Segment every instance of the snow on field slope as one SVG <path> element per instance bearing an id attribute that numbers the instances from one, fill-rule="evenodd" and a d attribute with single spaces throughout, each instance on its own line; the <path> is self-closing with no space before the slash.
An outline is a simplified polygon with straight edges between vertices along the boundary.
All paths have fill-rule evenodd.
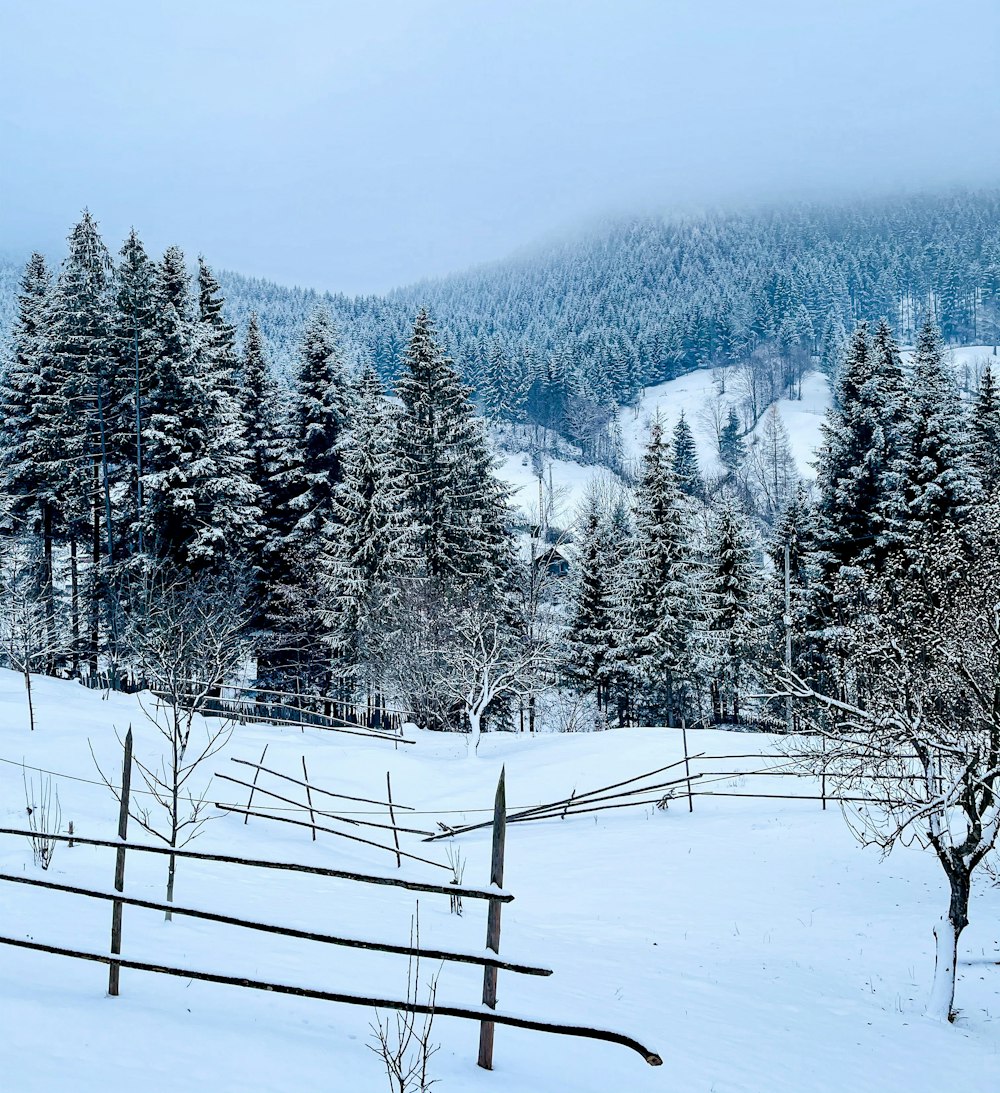
<path id="1" fill-rule="evenodd" d="M 435 1093 L 610 1093 L 885 1093 L 994 1088 L 1000 1051 L 1000 892 L 978 890 L 962 950 L 958 1025 L 945 1027 L 920 1016 L 933 965 L 931 928 L 946 899 L 935 863 L 920 851 L 904 851 L 884 862 L 853 842 L 839 813 L 818 804 L 714 797 L 674 805 L 509 827 L 505 882 L 517 898 L 503 913 L 502 954 L 553 967 L 549 980 L 500 974 L 499 1007 L 505 1011 L 621 1029 L 662 1053 L 664 1066 L 654 1069 L 621 1047 L 498 1027 L 494 1073 L 476 1069 L 477 1027 L 452 1018 L 436 1021 Z M 2 1088 L 17 1093 L 210 1090 L 214 1093 L 367 1092 L 386 1088 L 379 1060 L 367 1048 L 369 1011 L 123 970 L 121 998 L 108 999 L 104 967 L 0 946 L 0 1008 L 5 1043 Z M 268 765 L 294 775 L 305 754 L 313 782 L 349 795 L 377 797 L 390 769 L 395 799 L 415 807 L 419 825 L 487 815 L 501 765 L 506 767 L 510 806 L 534 804 L 662 766 L 680 755 L 679 735 L 666 730 L 629 730 L 589 735 L 484 738 L 481 758 L 469 760 L 461 737 L 421 734 L 406 748 L 315 731 L 243 725 L 211 768 L 236 770 L 228 756 L 258 760 L 266 742 Z M 63 816 L 80 834 L 113 835 L 117 804 L 97 781 L 88 743 L 109 772 L 118 760 L 113 727 L 135 726 L 138 752 L 150 759 L 155 745 L 135 698 L 97 695 L 65 682 L 37 680 L 38 729 L 28 732 L 20 678 L 0 673 L 0 792 L 3 826 L 24 824 L 21 761 L 56 771 Z M 126 907 L 123 946 L 126 956 L 322 988 L 400 994 L 405 988 L 405 959 L 253 933 Z M 405 940 L 416 900 L 409 892 L 185 861 L 178 866 L 177 902 L 321 931 Z M 209 824 L 197 848 L 392 873 L 389 854 L 284 825 L 227 816 Z M 0 882 L 0 934 L 107 951 L 110 914 L 108 904 Z M 467 900 L 463 917 L 452 916 L 443 897 L 420 896 L 421 942 L 481 951 L 485 932 L 484 908 Z M 62 847 L 47 877 L 109 889 L 114 860 L 110 850 Z M 478 969 L 448 964 L 438 981 L 440 1001 L 475 1005 L 482 986 Z M 723 755 L 773 748 L 767 737 L 703 731 L 693 735 L 693 750 Z M 129 854 L 126 892 L 161 899 L 165 862 Z M 489 834 L 463 835 L 469 885 L 488 878 Z M 24 840 L 1 837 L 0 869 L 40 877 Z M 245 791 L 216 781 L 211 799 L 245 801 Z M 443 861 L 443 847 L 409 838 L 404 845 Z M 414 863 L 405 874 L 419 879 L 445 872 Z M 739 777 L 715 783 L 717 789 L 739 792 Z"/>
<path id="2" fill-rule="evenodd" d="M 682 411 L 692 427 L 703 473 L 714 474 L 720 471 L 714 434 L 705 419 L 704 408 L 718 396 L 713 371 L 706 368 L 646 389 L 636 406 L 621 409 L 619 420 L 626 458 L 638 464 L 643 454 L 650 423 L 658 413 L 669 434 Z M 825 375 L 815 371 L 803 380 L 801 398 L 778 400 L 777 407 L 788 434 L 791 451 L 800 475 L 807 480 L 815 478 L 814 462 L 821 440 L 820 427 L 830 404 L 830 387 Z M 556 495 L 556 521 L 577 511 L 594 476 L 610 472 L 563 459 L 545 459 L 546 490 L 550 479 Z M 499 472 L 502 479 L 510 484 L 515 506 L 526 514 L 538 511 L 538 481 L 532 471 L 530 457 L 517 453 L 505 455 Z M 958 381 L 966 389 L 973 389 L 986 361 L 998 367 L 993 346 L 975 345 L 948 348 Z M 739 400 L 734 391 L 734 378 L 730 375 L 727 399 Z M 907 364 L 912 360 L 912 350 L 904 349 L 902 355 Z M 760 421 L 753 433 L 759 435 L 764 421 Z"/>

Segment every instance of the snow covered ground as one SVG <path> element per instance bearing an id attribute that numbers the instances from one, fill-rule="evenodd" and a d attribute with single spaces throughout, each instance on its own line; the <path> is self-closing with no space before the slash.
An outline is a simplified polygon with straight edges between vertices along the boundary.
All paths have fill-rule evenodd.
<path id="1" fill-rule="evenodd" d="M 720 472 L 714 435 L 705 418 L 705 407 L 718 396 L 713 370 L 703 369 L 646 389 L 637 406 L 622 409 L 619 421 L 626 457 L 637 464 L 641 460 L 651 422 L 658 413 L 669 434 L 682 411 L 692 427 L 702 472 L 711 474 Z M 804 379 L 800 398 L 778 400 L 777 407 L 788 434 L 791 450 L 800 475 L 807 480 L 815 478 L 814 462 L 821 439 L 820 427 L 830 404 L 830 387 L 825 375 L 815 371 Z M 545 458 L 546 490 L 550 479 L 555 497 L 555 523 L 563 522 L 577 510 L 594 475 L 609 475 L 606 470 L 566 460 Z M 526 514 L 538 511 L 538 481 L 533 472 L 528 454 L 506 454 L 499 472 L 502 479 L 511 485 L 515 505 Z M 958 381 L 965 389 L 973 389 L 985 363 L 990 360 L 995 371 L 999 367 L 992 344 L 948 348 Z M 733 390 L 735 381 L 730 375 L 729 390 L 723 401 L 739 399 Z M 903 349 L 903 360 L 912 360 L 912 350 Z M 763 425 L 763 417 L 754 432 L 759 433 Z"/>
<path id="2" fill-rule="evenodd" d="M 433 1032 L 442 1047 L 432 1066 L 439 1093 L 610 1093 L 806 1093 L 992 1089 L 1000 1060 L 1000 891 L 980 886 L 973 899 L 973 922 L 963 938 L 956 1026 L 937 1024 L 920 1015 L 932 970 L 932 925 L 946 903 L 939 869 L 928 855 L 910 849 L 884 860 L 855 844 L 838 812 L 815 803 L 717 798 L 675 803 L 666 811 L 635 809 L 508 828 L 506 885 L 518 898 L 504 910 L 501 953 L 554 968 L 548 980 L 499 973 L 501 1010 L 621 1029 L 662 1053 L 664 1066 L 654 1069 L 621 1047 L 497 1027 L 495 1072 L 475 1067 L 478 1030 L 472 1023 L 439 1017 Z M 366 1093 L 386 1088 L 380 1061 L 369 1049 L 369 1011 L 123 970 L 121 998 L 106 998 L 106 968 L 0 946 L 0 1016 L 4 1033 L 3 1090 L 19 1093 L 211 1090 L 215 1093 L 283 1093 L 294 1090 Z M 667 730 L 629 730 L 587 735 L 484 738 L 479 759 L 466 758 L 464 738 L 416 733 L 417 744 L 406 748 L 322 732 L 240 726 L 212 770 L 237 769 L 228 756 L 257 760 L 268 743 L 268 766 L 294 775 L 305 755 L 313 782 L 350 795 L 377 797 L 390 769 L 395 799 L 415 807 L 421 824 L 487 815 L 500 768 L 506 766 L 509 804 L 530 805 L 662 766 L 680 755 L 680 737 Z M 0 811 L 6 827 L 24 825 L 21 762 L 56 771 L 63 816 L 80 834 L 113 835 L 117 804 L 97 779 L 89 746 L 109 772 L 120 761 L 113 727 L 135 726 L 138 755 L 153 756 L 156 743 L 135 698 L 100 695 L 63 682 L 37 680 L 38 729 L 29 733 L 20 677 L 0 671 Z M 405 989 L 405 959 L 258 934 L 126 907 L 124 955 L 320 988 L 401 994 Z M 182 860 L 177 879 L 177 902 L 322 931 L 404 941 L 416 900 L 410 892 Z M 302 829 L 228 815 L 209 823 L 197 849 L 393 872 L 388 854 L 322 835 L 315 845 Z M 0 882 L 0 934 L 107 951 L 110 914 L 108 904 Z M 485 932 L 485 909 L 469 901 L 458 919 L 441 896 L 421 896 L 421 942 L 481 951 Z M 109 889 L 114 870 L 111 850 L 61 847 L 47 877 Z M 475 1006 L 482 988 L 479 969 L 451 964 L 440 973 L 439 1001 Z M 768 737 L 694 732 L 691 750 L 723 755 L 773 748 Z M 126 892 L 161 899 L 164 859 L 129 855 Z M 463 835 L 467 885 L 488 880 L 489 832 Z M 0 869 L 41 876 L 23 839 L 1 837 Z M 211 799 L 245 801 L 245 791 L 216 780 Z M 443 846 L 410 839 L 403 846 L 444 861 Z M 423 879 L 444 872 L 414 863 L 404 873 Z M 737 793 L 744 782 L 737 776 L 716 786 Z"/>

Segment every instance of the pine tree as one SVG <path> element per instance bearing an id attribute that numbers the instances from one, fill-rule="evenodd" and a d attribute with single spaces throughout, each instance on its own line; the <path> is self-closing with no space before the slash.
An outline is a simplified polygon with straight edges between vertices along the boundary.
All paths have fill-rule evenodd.
<path id="1" fill-rule="evenodd" d="M 924 565 L 927 546 L 939 538 L 947 526 L 962 526 L 978 493 L 967 440 L 967 424 L 957 386 L 946 361 L 939 331 L 930 321 L 920 331 L 916 345 L 904 433 L 889 480 L 891 490 L 884 502 L 885 541 L 887 550 L 906 566 L 919 571 Z"/>
<path id="2" fill-rule="evenodd" d="M 746 456 L 746 449 L 738 416 L 734 407 L 730 406 L 726 419 L 719 436 L 719 457 L 728 477 L 731 478 L 736 475 Z"/>
<path id="3" fill-rule="evenodd" d="M 710 685 L 714 721 L 739 724 L 741 719 L 741 698 L 753 678 L 762 655 L 761 626 L 764 612 L 759 592 L 761 585 L 760 573 L 756 562 L 757 544 L 751 532 L 752 525 L 748 515 L 731 494 L 724 494 L 715 506 L 711 516 L 708 541 L 708 572 L 704 590 L 705 632 L 705 656 Z"/>
<path id="4" fill-rule="evenodd" d="M 43 256 L 36 252 L 29 260 L 21 280 L 15 321 L 12 333 L 13 352 L 0 379 L 0 472 L 5 503 L 3 517 L 14 525 L 3 529 L 10 534 L 24 528 L 33 529 L 42 541 L 41 572 L 38 577 L 46 623 L 47 647 L 55 648 L 55 619 L 53 546 L 60 531 L 61 495 L 59 487 L 62 471 L 45 444 L 45 424 L 60 416 L 60 394 L 45 359 L 49 351 L 48 313 L 51 278 Z M 50 658 L 46 666 L 49 672 L 55 667 Z"/>
<path id="5" fill-rule="evenodd" d="M 358 680 L 364 676 L 370 693 L 378 687 L 398 578 L 408 569 L 408 531 L 402 519 L 399 477 L 395 459 L 393 411 L 385 398 L 380 380 L 372 367 L 365 367 L 354 388 L 347 442 L 343 450 L 343 481 L 338 491 L 333 532 L 323 559 L 330 615 L 329 623 L 333 653 L 341 670 Z"/>
<path id="6" fill-rule="evenodd" d="M 690 496 L 700 498 L 704 493 L 704 485 L 701 477 L 694 437 L 690 426 L 682 410 L 672 434 L 673 468 L 674 475 L 681 491 Z"/>
<path id="7" fill-rule="evenodd" d="M 977 397 L 973 407 L 970 422 L 972 459 L 984 491 L 988 494 L 995 492 L 1000 484 L 1000 403 L 991 366 L 987 363 L 981 378 Z"/>
<path id="8" fill-rule="evenodd" d="M 588 497 L 583 515 L 573 582 L 569 603 L 564 659 L 567 672 L 582 688 L 595 693 L 598 710 L 609 710 L 615 672 L 615 593 L 618 577 L 612 534 L 598 497 L 593 494 Z"/>
<path id="9" fill-rule="evenodd" d="M 443 586 L 476 590 L 480 596 L 499 597 L 511 565 L 511 546 L 507 527 L 506 491 L 495 476 L 494 461 L 469 398 L 469 389 L 462 383 L 451 362 L 439 349 L 432 323 L 425 310 L 418 314 L 406 356 L 404 370 L 395 387 L 404 409 L 398 419 L 397 452 L 402 478 L 402 504 L 413 526 L 417 574 Z"/>
<path id="10" fill-rule="evenodd" d="M 695 644 L 698 609 L 694 566 L 689 544 L 691 538 L 671 466 L 671 454 L 662 437 L 662 425 L 654 421 L 643 462 L 643 473 L 636 490 L 632 552 L 619 594 L 620 630 L 618 664 L 631 685 L 633 715 L 645 722 L 674 724 L 690 708 L 697 686 L 695 675 Z"/>

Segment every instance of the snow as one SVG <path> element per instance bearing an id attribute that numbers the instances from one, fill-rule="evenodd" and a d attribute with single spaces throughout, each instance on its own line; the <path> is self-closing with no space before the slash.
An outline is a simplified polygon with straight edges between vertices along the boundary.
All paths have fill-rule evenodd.
<path id="1" fill-rule="evenodd" d="M 636 406 L 621 409 L 619 420 L 626 460 L 638 465 L 644 453 L 650 423 L 658 413 L 669 435 L 682 411 L 691 425 L 703 474 L 720 473 L 715 440 L 710 426 L 704 421 L 704 408 L 719 395 L 715 371 L 705 368 L 646 389 Z M 800 476 L 807 482 L 815 478 L 814 464 L 822 437 L 820 428 L 831 401 L 830 385 L 825 375 L 815 370 L 803 379 L 800 398 L 778 400 L 777 408 L 788 434 L 790 448 Z M 583 465 L 569 460 L 544 458 L 546 505 L 550 479 L 556 496 L 552 521 L 562 527 L 578 509 L 594 476 L 615 477 L 605 468 Z M 498 476 L 511 486 L 515 506 L 528 518 L 538 511 L 538 480 L 532 469 L 530 456 L 525 453 L 504 453 Z M 959 384 L 972 387 L 987 360 L 998 368 L 993 345 L 950 346 L 947 352 L 953 364 Z M 722 403 L 739 402 L 732 373 Z M 913 349 L 902 349 L 904 363 L 911 363 Z M 748 442 L 763 428 L 763 414 Z"/>
<path id="2" fill-rule="evenodd" d="M 956 1026 L 922 1016 L 934 975 L 934 925 L 947 902 L 941 872 L 929 854 L 905 848 L 884 861 L 855 843 L 839 813 L 811 802 L 699 797 L 691 814 L 684 803 L 508 827 L 505 885 L 517 898 L 504 909 L 501 956 L 555 969 L 548 980 L 499 973 L 499 1008 L 505 1012 L 622 1030 L 662 1054 L 665 1065 L 654 1070 L 625 1048 L 499 1026 L 493 1074 L 476 1068 L 476 1024 L 439 1017 L 433 1037 L 443 1045 L 431 1065 L 438 1093 L 664 1091 L 671 1093 L 809 1093 L 993 1088 L 1000 1049 L 1000 957 L 997 950 L 1000 891 L 980 885 L 961 944 Z M 222 1093 L 325 1089 L 337 1093 L 386 1088 L 380 1061 L 367 1047 L 372 1012 L 333 1004 L 123 970 L 121 997 L 106 998 L 106 967 L 0 946 L 0 999 L 5 1037 L 3 1088 L 19 1093 L 211 1090 Z M 415 826 L 487 818 L 502 765 L 511 809 L 598 787 L 671 762 L 682 753 L 679 733 L 654 729 L 535 737 L 486 734 L 472 763 L 463 737 L 412 732 L 418 743 L 406 748 L 326 732 L 240 725 L 211 770 L 233 768 L 228 756 L 257 761 L 266 742 L 268 767 L 294 775 L 305 755 L 314 784 L 356 796 L 378 797 L 389 769 L 395 801 L 414 806 Z M 118 806 L 96 775 L 89 744 L 108 773 L 121 761 L 114 729 L 135 728 L 137 752 L 151 756 L 156 742 L 135 697 L 96 694 L 62 681 L 36 680 L 37 731 L 28 732 L 21 678 L 4 670 L 0 676 L 0 812 L 5 826 L 24 826 L 21 762 L 56 771 L 63 818 L 81 835 L 111 837 Z M 124 956 L 331 990 L 400 996 L 405 992 L 406 959 L 267 935 L 125 907 Z M 418 897 L 407 891 L 181 860 L 177 880 L 177 903 L 320 931 L 404 941 Z M 284 825 L 223 814 L 208 825 L 196 849 L 386 873 L 393 861 L 381 851 Z M 0 882 L 0 934 L 107 952 L 110 914 L 108 903 Z M 463 917 L 450 915 L 444 897 L 419 896 L 422 944 L 478 952 L 485 936 L 485 907 L 466 898 Z M 46 878 L 107 890 L 115 869 L 111 850 L 62 846 Z M 480 969 L 451 963 L 440 971 L 439 1002 L 476 1007 L 482 990 Z M 718 755 L 775 750 L 768 736 L 689 731 L 692 751 Z M 128 894 L 162 899 L 166 859 L 131 853 L 125 870 Z M 489 830 L 461 836 L 468 886 L 489 880 Z M 1 838 L 0 870 L 40 876 L 24 839 Z M 403 846 L 444 862 L 444 847 L 405 835 Z M 245 791 L 216 780 L 209 798 L 245 804 Z M 439 881 L 446 871 L 410 863 L 402 875 Z M 750 780 L 735 775 L 713 784 L 723 792 L 745 792 Z M 752 768 L 757 761 L 729 760 L 726 770 Z M 149 841 L 133 822 L 130 837 Z"/>
<path id="3" fill-rule="evenodd" d="M 543 456 L 544 476 L 542 486 L 542 501 L 550 524 L 563 527 L 570 523 L 583 502 L 588 488 L 595 477 L 615 477 L 609 470 L 568 460 Z M 539 510 L 539 481 L 533 469 L 530 455 L 526 453 L 502 453 L 502 460 L 497 471 L 499 478 L 510 486 L 512 504 L 528 520 L 536 523 Z"/>

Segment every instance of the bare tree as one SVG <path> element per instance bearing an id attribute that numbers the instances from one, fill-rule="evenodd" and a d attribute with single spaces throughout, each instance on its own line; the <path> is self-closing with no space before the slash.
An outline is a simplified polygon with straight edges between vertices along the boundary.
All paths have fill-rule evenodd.
<path id="1" fill-rule="evenodd" d="M 61 824 L 61 810 L 57 786 L 53 786 L 52 778 L 44 773 L 39 774 L 37 785 L 33 776 L 29 783 L 26 771 L 22 770 L 28 826 L 32 833 L 30 840 L 34 862 L 46 871 L 51 864 L 58 841 L 50 836 L 58 834 Z"/>
<path id="2" fill-rule="evenodd" d="M 483 718 L 497 700 L 523 692 L 527 689 L 529 676 L 545 655 L 542 649 L 531 642 L 520 641 L 494 608 L 473 605 L 461 609 L 454 618 L 447 646 L 441 650 L 444 671 L 440 681 L 443 690 L 462 705 L 470 735 L 468 755 L 476 756 L 481 737 Z"/>
<path id="3" fill-rule="evenodd" d="M 937 964 L 927 1012 L 936 1017 L 953 1019 L 958 940 L 968 921 L 972 877 L 997 842 L 1000 817 L 1000 565 L 995 548 L 1000 506 L 993 504 L 981 521 L 991 531 L 980 538 L 978 552 L 970 559 L 954 532 L 930 548 L 922 572 L 888 583 L 876 596 L 877 611 L 863 621 L 851 669 L 857 681 L 853 702 L 819 693 L 796 675 L 789 675 L 780 691 L 811 711 L 812 740 L 799 741 L 795 749 L 811 770 L 824 773 L 837 794 L 868 798 L 861 806 L 845 805 L 845 812 L 858 838 L 887 852 L 898 844 L 917 844 L 932 851 L 949 881 L 949 907 L 935 928 Z"/>
<path id="4" fill-rule="evenodd" d="M 251 651 L 244 619 L 230 589 L 214 578 L 178 579 L 154 572 L 145 580 L 122 633 L 123 654 L 142 678 L 152 682 L 151 698 L 139 700 L 145 717 L 161 738 L 161 750 L 155 758 L 133 760 L 145 785 L 147 805 L 131 804 L 130 813 L 144 829 L 177 850 L 196 836 L 206 820 L 208 781 L 201 783 L 197 775 L 204 762 L 223 749 L 231 734 L 231 724 L 217 698 L 225 681 L 244 669 Z M 173 902 L 177 858 L 169 855 L 166 902 Z M 102 772 L 105 783 L 118 795 L 119 791 Z M 218 715 L 214 723 L 207 718 Z"/>
<path id="5" fill-rule="evenodd" d="M 760 434 L 751 445 L 748 455 L 746 473 L 754 494 L 757 506 L 768 523 L 772 523 L 784 506 L 798 484 L 798 474 L 790 446 L 788 434 L 777 406 L 773 404 L 765 414 Z"/>
<path id="6" fill-rule="evenodd" d="M 437 1080 L 430 1077 L 429 1062 L 440 1046 L 431 1042 L 437 984 L 437 976 L 430 978 L 426 994 L 426 1003 L 431 1009 L 418 1025 L 418 1014 L 410 1010 L 396 1010 L 393 1019 L 383 1018 L 376 1010 L 376 1021 L 370 1025 L 375 1042 L 367 1046 L 383 1060 L 391 1093 L 428 1093 Z M 419 1004 L 421 989 L 420 957 L 412 954 L 408 959 L 406 1001 L 414 1005 Z M 411 922 L 410 941 L 411 949 L 419 949 L 419 904 Z"/>

